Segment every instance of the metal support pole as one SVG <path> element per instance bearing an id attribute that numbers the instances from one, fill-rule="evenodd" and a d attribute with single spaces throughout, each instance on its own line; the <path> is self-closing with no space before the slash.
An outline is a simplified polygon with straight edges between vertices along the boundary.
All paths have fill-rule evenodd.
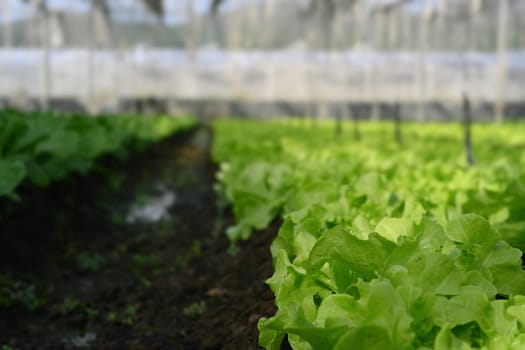
<path id="1" fill-rule="evenodd" d="M 10 51 L 12 44 L 12 35 L 11 10 L 10 5 L 7 1 L 3 1 L 0 16 L 3 24 L 2 47 L 5 53 L 5 57 L 7 58 L 6 65 L 0 68 L 4 72 L 5 76 L 9 75 L 9 63 L 11 62 Z M 5 78 L 2 88 L 6 88 L 4 92 L 7 98 L 14 89 L 10 86 L 5 84 Z"/>
<path id="2" fill-rule="evenodd" d="M 431 4 L 429 0 L 425 0 L 424 4 L 424 8 L 421 12 L 419 41 L 418 70 L 418 103 L 417 120 L 423 123 L 426 119 L 426 111 L 428 96 L 427 85 L 428 81 L 427 72 L 428 37 L 430 17 L 430 8 Z"/>
<path id="3" fill-rule="evenodd" d="M 95 73 L 94 55 L 95 37 L 95 7 L 94 0 L 91 0 L 90 5 L 89 11 L 88 28 L 88 33 L 89 39 L 88 39 L 87 62 L 87 86 L 88 106 L 88 110 L 90 114 L 94 114 L 97 112 L 96 110 L 94 93 Z"/>
<path id="4" fill-rule="evenodd" d="M 508 8 L 509 4 L 508 0 L 499 0 L 498 23 L 498 44 L 497 77 L 496 90 L 495 113 L 495 121 L 499 124 L 503 123 L 504 119 L 505 107 L 506 102 L 505 99 L 505 92 L 508 69 L 507 46 L 507 39 L 509 12 Z"/>
<path id="5" fill-rule="evenodd" d="M 2 9 L 1 7 L 2 12 L 0 16 L 2 20 L 3 28 L 2 43 L 4 48 L 8 50 L 12 45 L 12 29 L 11 8 L 11 4 L 7 1 L 2 1 Z"/>
<path id="6" fill-rule="evenodd" d="M 371 120 L 377 121 L 381 119 L 381 109 L 378 98 L 381 86 L 380 80 L 381 74 L 377 71 L 382 68 L 380 64 L 377 64 L 379 56 L 383 50 L 383 38 L 385 23 L 385 14 L 382 12 L 377 12 L 373 21 L 377 32 L 373 39 L 374 54 L 374 58 L 371 64 L 371 68 L 369 71 L 370 75 L 370 79 L 372 83 L 369 92 L 368 100 L 371 105 Z"/>
<path id="7" fill-rule="evenodd" d="M 446 25 L 447 25 L 446 21 L 447 11 L 447 0 L 438 0 L 438 8 L 437 29 L 438 39 L 436 42 L 435 49 L 442 50 L 440 51 L 445 51 L 450 49 L 449 42 L 447 41 L 448 35 Z"/>
<path id="8" fill-rule="evenodd" d="M 189 25 L 189 29 L 186 35 L 186 48 L 191 65 L 195 65 L 197 58 L 196 46 L 197 44 L 197 25 L 195 15 L 194 4 L 194 0 L 186 0 L 186 12 L 188 20 Z"/>
<path id="9" fill-rule="evenodd" d="M 51 80 L 51 60 L 50 56 L 51 46 L 50 38 L 51 34 L 50 21 L 50 16 L 49 11 L 45 2 L 41 2 L 39 5 L 39 13 L 41 17 L 43 29 L 43 48 L 42 77 L 41 106 L 43 111 L 48 111 L 50 106 L 50 93 L 52 85 Z"/>

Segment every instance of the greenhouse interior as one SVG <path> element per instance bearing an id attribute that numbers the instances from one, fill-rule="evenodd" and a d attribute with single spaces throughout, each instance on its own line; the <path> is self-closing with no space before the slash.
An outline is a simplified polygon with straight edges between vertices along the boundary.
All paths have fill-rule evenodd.
<path id="1" fill-rule="evenodd" d="M 36 349 L 419 350 L 525 350 L 525 17 L 525 0 L 0 0 L 0 350 Z"/>

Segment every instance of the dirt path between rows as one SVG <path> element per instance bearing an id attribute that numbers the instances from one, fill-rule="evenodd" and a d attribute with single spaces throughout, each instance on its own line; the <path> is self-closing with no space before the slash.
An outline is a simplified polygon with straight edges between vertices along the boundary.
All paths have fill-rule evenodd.
<path id="1" fill-rule="evenodd" d="M 209 159 L 210 131 L 202 128 L 185 135 L 170 138 L 142 152 L 135 152 L 125 162 L 109 159 L 104 160 L 96 172 L 86 176 L 74 176 L 45 190 L 26 187 L 21 190 L 22 203 L 0 202 L 0 349 L 77 349 L 257 349 L 257 319 L 275 313 L 273 295 L 263 281 L 273 273 L 269 246 L 278 227 L 278 223 L 244 243 L 238 255 L 230 256 L 224 230 L 232 221 L 231 214 L 218 212 L 213 188 L 215 168 Z"/>

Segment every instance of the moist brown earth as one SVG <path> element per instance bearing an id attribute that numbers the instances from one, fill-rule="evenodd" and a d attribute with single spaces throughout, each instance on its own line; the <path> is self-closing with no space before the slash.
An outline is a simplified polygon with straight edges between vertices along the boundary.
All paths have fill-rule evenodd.
<path id="1" fill-rule="evenodd" d="M 241 244 L 238 255 L 230 255 L 224 229 L 234 221 L 227 207 L 219 210 L 213 188 L 216 168 L 209 158 L 210 131 L 201 127 L 191 132 L 173 137 L 142 151 L 134 151 L 124 160 L 105 158 L 96 169 L 87 175 L 74 175 L 45 189 L 26 186 L 20 189 L 20 203 L 4 199 L 0 201 L 0 349 L 257 349 L 257 322 L 260 317 L 272 315 L 275 311 L 273 295 L 264 282 L 273 273 L 269 246 L 279 226 L 277 221 L 264 231 L 255 233 L 250 240 Z M 128 216 L 133 207 L 143 206 L 150 198 L 171 192 L 175 200 L 163 218 L 156 222 L 130 222 Z"/>

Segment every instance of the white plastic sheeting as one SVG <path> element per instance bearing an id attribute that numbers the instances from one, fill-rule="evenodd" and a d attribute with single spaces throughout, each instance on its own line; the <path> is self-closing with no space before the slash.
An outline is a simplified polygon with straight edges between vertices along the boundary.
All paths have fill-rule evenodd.
<path id="1" fill-rule="evenodd" d="M 423 88 L 428 101 L 459 101 L 464 91 L 474 100 L 492 102 L 496 99 L 497 54 L 481 53 L 428 53 L 425 61 L 426 81 L 422 86 L 417 75 L 418 54 L 413 52 L 382 53 L 378 52 L 309 52 L 297 50 L 240 52 L 232 51 L 201 50 L 195 62 L 190 61 L 186 52 L 179 50 L 159 50 L 139 48 L 129 51 L 98 51 L 94 53 L 94 97 L 101 106 L 123 98 L 151 97 L 181 99 L 222 99 L 254 102 L 289 101 L 294 102 L 317 101 L 361 101 L 410 102 L 417 101 Z M 42 87 L 41 80 L 42 51 L 33 49 L 13 49 L 0 52 L 0 96 L 39 98 Z M 50 94 L 52 98 L 74 98 L 83 101 L 89 97 L 87 64 L 88 56 L 85 50 L 60 50 L 51 51 L 51 73 Z M 508 55 L 509 65 L 505 96 L 507 102 L 525 101 L 525 52 L 513 52 Z"/>

